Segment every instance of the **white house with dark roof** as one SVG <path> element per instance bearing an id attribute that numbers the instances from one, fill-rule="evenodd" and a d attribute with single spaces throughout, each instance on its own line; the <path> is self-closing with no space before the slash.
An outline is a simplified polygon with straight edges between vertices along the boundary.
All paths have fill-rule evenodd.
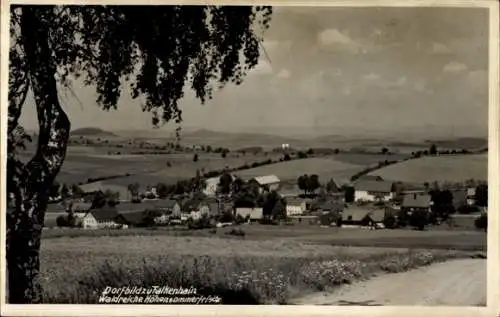
<path id="1" fill-rule="evenodd" d="M 360 180 L 354 183 L 355 193 L 355 201 L 389 201 L 394 198 L 393 183 L 389 181 L 378 180 Z"/>
<path id="2" fill-rule="evenodd" d="M 111 228 L 115 228 L 119 226 L 117 222 L 116 223 L 116 218 L 119 214 L 116 208 L 106 206 L 100 209 L 95 209 L 88 211 L 82 220 L 84 229 L 96 229 Z"/>

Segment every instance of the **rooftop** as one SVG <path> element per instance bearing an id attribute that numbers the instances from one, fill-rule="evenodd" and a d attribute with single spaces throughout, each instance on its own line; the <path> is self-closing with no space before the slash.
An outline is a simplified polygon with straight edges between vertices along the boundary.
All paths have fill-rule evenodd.
<path id="1" fill-rule="evenodd" d="M 376 192 L 389 193 L 392 191 L 393 183 L 389 181 L 364 180 L 360 180 L 354 183 L 354 188 L 357 190 L 373 192 Z"/>
<path id="2" fill-rule="evenodd" d="M 111 221 L 115 219 L 119 214 L 116 208 L 115 207 L 105 206 L 105 207 L 98 209 L 94 209 L 88 212 L 98 221 Z"/>
<path id="3" fill-rule="evenodd" d="M 409 195 L 405 196 L 402 203 L 402 207 L 427 208 L 430 207 L 432 200 L 431 201 L 431 196 L 427 194 L 419 195 L 415 194 L 417 195 Z"/>
<path id="4" fill-rule="evenodd" d="M 254 177 L 253 180 L 254 180 L 261 185 L 266 185 L 278 183 L 280 182 L 280 179 L 275 175 L 268 175 L 264 176 Z"/>

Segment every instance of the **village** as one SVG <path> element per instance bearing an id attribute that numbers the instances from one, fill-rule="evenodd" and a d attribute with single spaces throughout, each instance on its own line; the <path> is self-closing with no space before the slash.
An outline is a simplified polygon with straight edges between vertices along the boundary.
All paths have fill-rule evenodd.
<path id="1" fill-rule="evenodd" d="M 55 227 L 90 229 L 125 229 L 134 227 L 183 226 L 192 229 L 212 228 L 252 223 L 265 224 L 308 225 L 381 229 L 391 229 L 407 227 L 423 230 L 429 225 L 446 224 L 450 227 L 455 225 L 455 214 L 464 214 L 472 226 L 485 230 L 487 185 L 481 184 L 440 189 L 438 184 L 406 184 L 388 181 L 377 175 L 363 175 L 351 183 L 338 184 L 332 179 L 322 186 L 317 175 L 305 175 L 298 178 L 296 185 L 282 184 L 277 175 L 268 175 L 246 179 L 225 172 L 222 176 L 202 180 L 188 193 L 168 195 L 160 195 L 157 187 L 149 187 L 140 193 L 138 184 L 129 186 L 129 199 L 116 199 L 112 191 L 85 185 L 80 186 L 77 193 L 66 193 L 66 198 L 57 203 L 49 204 L 48 214 L 53 212 L 58 214 Z M 53 227 L 53 222 L 46 221 L 46 227 Z"/>

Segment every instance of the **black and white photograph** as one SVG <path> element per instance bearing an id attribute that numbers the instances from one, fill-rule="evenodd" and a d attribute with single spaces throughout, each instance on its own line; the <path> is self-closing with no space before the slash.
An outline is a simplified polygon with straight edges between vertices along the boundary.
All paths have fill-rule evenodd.
<path id="1" fill-rule="evenodd" d="M 2 4 L 3 31 L 2 54 L 7 54 L 2 83 L 2 160 L 5 236 L 2 264 L 4 304 L 196 305 L 252 305 L 339 306 L 485 307 L 494 304 L 487 295 L 487 237 L 498 232 L 488 215 L 492 192 L 492 153 L 491 117 L 498 105 L 491 91 L 493 54 L 492 9 L 498 14 L 497 1 L 479 1 L 474 5 L 355 6 L 242 4 L 234 5 L 211 3 L 191 5 L 167 4 Z"/>

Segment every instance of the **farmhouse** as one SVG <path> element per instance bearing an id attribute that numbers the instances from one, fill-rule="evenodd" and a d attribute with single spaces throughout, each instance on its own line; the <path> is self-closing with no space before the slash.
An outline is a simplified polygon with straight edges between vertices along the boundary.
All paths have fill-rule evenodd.
<path id="1" fill-rule="evenodd" d="M 205 184 L 206 184 L 205 188 L 203 189 L 203 193 L 207 196 L 214 196 L 216 195 L 220 179 L 220 177 L 213 177 L 205 180 Z"/>
<path id="2" fill-rule="evenodd" d="M 84 213 L 88 212 L 91 208 L 92 204 L 87 202 L 75 202 L 70 205 L 70 207 L 74 213 Z"/>
<path id="3" fill-rule="evenodd" d="M 280 186 L 280 179 L 275 175 L 269 175 L 265 176 L 255 177 L 248 182 L 255 182 L 259 187 L 261 192 L 265 189 L 267 189 L 271 191 L 276 190 L 278 190 Z"/>
<path id="4" fill-rule="evenodd" d="M 427 194 L 427 191 L 424 189 L 411 189 L 409 190 L 403 190 L 401 193 L 401 195 L 405 196 L 409 195 L 413 195 L 415 194 L 419 195 L 423 195 Z"/>
<path id="5" fill-rule="evenodd" d="M 393 183 L 388 181 L 361 180 L 354 183 L 355 193 L 355 201 L 388 201 L 394 198 Z"/>
<path id="6" fill-rule="evenodd" d="M 187 208 L 189 208 L 184 211 L 185 214 L 189 214 L 188 218 L 189 217 L 195 220 L 199 219 L 204 215 L 208 215 L 212 214 L 212 208 L 215 208 L 214 212 L 218 212 L 218 208 L 213 206 L 213 203 L 208 202 L 204 201 L 197 201 L 195 200 L 190 203 Z"/>
<path id="7" fill-rule="evenodd" d="M 90 211 L 84 216 L 82 220 L 82 224 L 84 229 L 97 229 L 110 228 L 114 228 L 118 227 L 118 222 L 117 224 L 116 219 L 119 214 L 116 208 L 107 206 L 100 209 L 95 209 Z"/>
<path id="8" fill-rule="evenodd" d="M 453 200 L 453 205 L 456 211 L 457 210 L 466 205 L 467 205 L 467 190 L 452 190 Z"/>
<path id="9" fill-rule="evenodd" d="M 143 227 L 147 225 L 147 221 L 145 212 L 141 211 L 132 211 L 134 212 L 130 212 L 120 213 L 115 219 L 116 223 L 120 224 L 121 225 L 126 225 L 129 227 Z"/>
<path id="10" fill-rule="evenodd" d="M 171 199 L 168 199 L 164 200 L 158 200 L 154 202 L 153 203 L 153 207 L 154 209 L 159 211 L 164 214 L 169 215 L 176 218 L 179 218 L 181 213 L 181 207 L 179 203 L 175 200 Z"/>
<path id="11" fill-rule="evenodd" d="M 235 216 L 240 216 L 244 219 L 248 219 L 247 218 L 251 221 L 255 221 L 259 220 L 263 218 L 263 208 L 259 207 L 250 208 L 244 207 L 237 207 L 235 211 Z"/>
<path id="12" fill-rule="evenodd" d="M 431 210 L 432 201 L 431 196 L 427 194 L 421 195 L 413 194 L 415 195 L 408 195 L 404 197 L 401 207 L 402 212 L 410 212 L 419 211 L 430 212 Z"/>
<path id="13" fill-rule="evenodd" d="M 475 205 L 476 201 L 475 200 L 475 195 L 476 189 L 474 188 L 467 188 L 467 204 L 470 206 Z"/>
<path id="14" fill-rule="evenodd" d="M 299 215 L 305 212 L 306 210 L 306 202 L 305 200 L 298 197 L 289 197 L 287 198 L 286 199 L 286 213 L 288 217 L 290 216 Z"/>
<path id="15" fill-rule="evenodd" d="M 98 192 L 102 192 L 103 193 L 107 191 L 112 191 L 110 192 L 118 193 L 119 199 L 123 199 L 131 195 L 125 186 L 118 185 L 105 183 L 98 181 L 99 182 L 94 182 L 86 184 L 81 185 L 79 186 L 83 193 L 87 195 L 94 194 Z"/>
<path id="16" fill-rule="evenodd" d="M 339 213 L 335 212 L 326 212 L 328 213 L 324 213 L 319 216 L 319 222 L 321 226 L 330 226 L 333 224 L 338 224 L 338 223 L 340 219 L 341 221 L 342 217 Z"/>

